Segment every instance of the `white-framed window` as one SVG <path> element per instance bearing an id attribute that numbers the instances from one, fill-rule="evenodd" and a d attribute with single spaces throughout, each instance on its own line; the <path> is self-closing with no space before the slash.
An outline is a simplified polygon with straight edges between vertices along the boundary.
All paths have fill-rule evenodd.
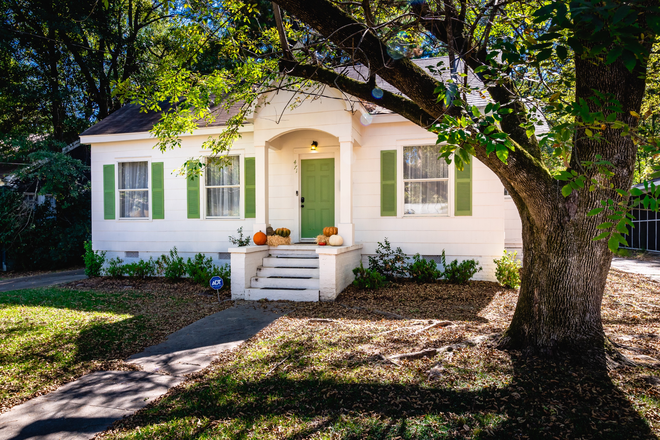
<path id="1" fill-rule="evenodd" d="M 148 161 L 134 161 L 130 162 L 118 162 L 118 182 L 119 204 L 119 218 L 149 218 L 149 165 Z"/>
<path id="2" fill-rule="evenodd" d="M 423 145 L 421 146 L 403 146 L 403 153 L 404 213 L 404 215 L 449 215 L 449 167 L 445 160 L 438 159 L 440 146 L 434 145 Z"/>
<path id="3" fill-rule="evenodd" d="M 240 156 L 234 155 L 222 159 L 218 158 L 208 158 L 205 174 L 205 184 L 206 218 L 240 218 L 240 202 L 241 198 L 240 169 Z"/>

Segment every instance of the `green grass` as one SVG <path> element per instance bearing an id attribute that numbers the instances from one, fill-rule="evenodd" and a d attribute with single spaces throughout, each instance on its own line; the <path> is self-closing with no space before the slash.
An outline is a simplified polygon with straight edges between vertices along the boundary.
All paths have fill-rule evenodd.
<path id="1" fill-rule="evenodd" d="M 534 361 L 481 346 L 458 351 L 452 356 L 406 361 L 398 368 L 375 354 L 397 352 L 406 343 L 400 335 L 377 336 L 389 324 L 354 320 L 328 324 L 313 324 L 304 319 L 283 318 L 234 353 L 223 355 L 220 362 L 204 375 L 187 383 L 150 407 L 123 422 L 117 430 L 105 434 L 104 439 L 294 439 L 303 438 L 326 439 L 512 439 L 516 438 L 613 439 L 655 438 L 645 420 L 633 408 L 622 391 L 605 378 L 593 378 L 591 372 L 565 365 Z M 443 375 L 433 382 L 428 379 L 427 371 L 439 361 L 445 369 Z M 432 336 L 442 338 L 441 329 Z M 435 340 L 434 345 L 451 342 Z"/>
<path id="2" fill-rule="evenodd" d="M 146 293 L 130 290 L 114 293 L 72 290 L 60 288 L 40 288 L 0 293 L 0 407 L 5 409 L 40 393 L 45 392 L 95 369 L 108 368 L 128 368 L 120 361 L 154 343 L 160 342 L 166 335 L 216 310 L 209 307 L 199 307 L 200 303 L 210 302 L 201 296 Z"/>

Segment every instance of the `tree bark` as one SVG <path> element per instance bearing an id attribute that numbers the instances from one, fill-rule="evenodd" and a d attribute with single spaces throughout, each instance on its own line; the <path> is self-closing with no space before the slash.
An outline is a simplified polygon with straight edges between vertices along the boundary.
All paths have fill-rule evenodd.
<path id="1" fill-rule="evenodd" d="M 523 223 L 523 274 L 519 298 L 512 322 L 501 343 L 502 347 L 527 350 L 540 354 L 570 353 L 585 356 L 591 361 L 604 362 L 605 339 L 601 319 L 601 303 L 612 257 L 606 240 L 593 240 L 601 231 L 596 226 L 606 221 L 607 212 L 590 217 L 585 214 L 601 205 L 601 201 L 611 199 L 621 202 L 621 198 L 613 189 L 581 190 L 565 198 L 561 194 L 562 182 L 554 181 L 555 194 L 545 200 L 531 200 L 525 196 L 513 195 Z M 613 94 L 612 98 L 620 101 L 623 112 L 616 118 L 636 127 L 637 120 L 630 111 L 639 112 L 645 90 L 645 64 L 641 60 L 631 73 L 620 61 L 609 65 L 594 60 L 576 57 L 576 102 L 582 98 L 590 102 L 590 112 L 604 110 L 589 100 L 596 91 Z M 596 169 L 583 166 L 583 162 L 597 160 L 599 156 L 612 163 L 615 175 L 605 183 L 627 190 L 632 184 L 637 148 L 630 137 L 621 136 L 621 130 L 603 129 L 603 141 L 597 141 L 586 135 L 583 129 L 576 131 L 569 170 L 574 169 L 590 178 L 600 179 Z M 537 207 L 536 211 L 546 213 L 543 217 L 529 211 L 531 207 Z"/>

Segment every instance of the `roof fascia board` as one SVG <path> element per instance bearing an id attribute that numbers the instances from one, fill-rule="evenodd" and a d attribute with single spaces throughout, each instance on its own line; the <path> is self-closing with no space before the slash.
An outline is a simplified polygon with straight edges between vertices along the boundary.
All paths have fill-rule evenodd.
<path id="1" fill-rule="evenodd" d="M 83 144 L 92 144 L 139 140 L 155 139 L 151 132 L 135 132 L 133 133 L 124 133 L 97 135 L 80 136 L 80 142 Z M 218 127 L 213 127 L 197 129 L 192 133 L 186 133 L 180 134 L 180 137 L 205 136 L 220 135 L 227 126 L 216 126 Z M 239 128 L 239 133 L 246 133 L 254 131 L 254 126 L 251 124 L 247 124 Z"/>

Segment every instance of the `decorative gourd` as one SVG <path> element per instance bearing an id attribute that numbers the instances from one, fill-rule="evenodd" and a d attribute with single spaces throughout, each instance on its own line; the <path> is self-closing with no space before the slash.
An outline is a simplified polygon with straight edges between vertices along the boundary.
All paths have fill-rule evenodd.
<path id="1" fill-rule="evenodd" d="M 333 235 L 337 235 L 338 233 L 338 228 L 336 227 L 325 227 L 323 230 L 323 235 L 329 237 Z"/>
<path id="2" fill-rule="evenodd" d="M 260 231 L 256 233 L 255 233 L 253 237 L 253 240 L 256 245 L 265 245 L 267 242 L 267 235 Z"/>
<path id="3" fill-rule="evenodd" d="M 278 228 L 274 231 L 274 235 L 277 235 L 282 237 L 285 238 L 289 237 L 291 232 L 289 229 L 285 228 Z"/>
<path id="4" fill-rule="evenodd" d="M 329 238 L 322 234 L 316 237 L 316 243 L 319 245 L 326 245 Z"/>
<path id="5" fill-rule="evenodd" d="M 328 244 L 332 246 L 341 246 L 343 243 L 343 239 L 341 236 L 337 235 L 333 235 L 329 237 Z"/>

